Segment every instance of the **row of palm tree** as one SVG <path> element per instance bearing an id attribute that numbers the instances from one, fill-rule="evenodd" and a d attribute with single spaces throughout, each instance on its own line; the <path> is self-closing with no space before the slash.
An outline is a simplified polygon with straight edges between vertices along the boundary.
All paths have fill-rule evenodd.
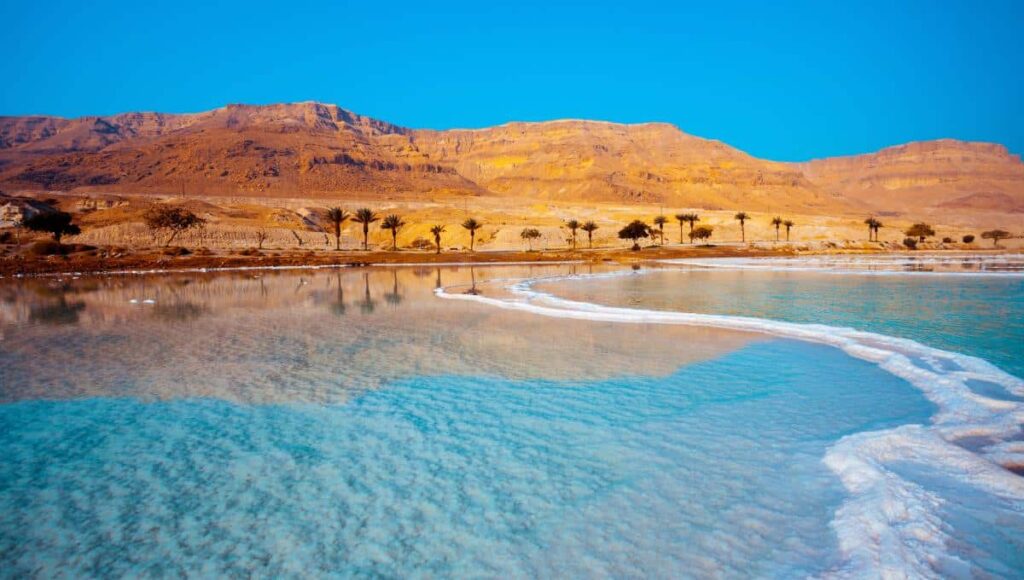
<path id="1" fill-rule="evenodd" d="M 371 224 L 381 220 L 381 229 L 390 231 L 392 236 L 392 249 L 397 251 L 397 237 L 399 230 L 407 224 L 398 214 L 390 214 L 382 217 L 369 208 L 361 208 L 350 214 L 340 207 L 333 207 L 327 210 L 326 217 L 332 227 L 336 242 L 336 249 L 340 250 L 341 229 L 344 222 L 350 219 L 354 222 L 362 225 L 363 239 L 363 249 L 368 251 L 368 235 Z M 588 247 L 593 248 L 593 232 L 600 228 L 594 221 L 581 222 L 576 219 L 570 219 L 565 221 L 565 227 L 571 231 L 571 245 L 574 250 L 577 246 L 577 232 L 581 230 L 588 234 Z M 679 213 L 674 216 L 679 223 L 681 244 L 684 236 L 683 225 L 689 223 L 690 244 L 695 240 L 695 224 L 701 220 L 697 213 Z M 484 225 L 474 218 L 468 218 L 460 225 L 470 233 L 470 251 L 475 251 L 475 233 Z M 780 239 L 780 228 L 784 226 L 786 230 L 786 240 L 789 241 L 791 228 L 796 224 L 777 215 L 769 222 L 776 228 L 776 242 Z M 665 241 L 664 228 L 669 219 L 663 215 L 657 215 L 652 220 L 657 229 L 648 228 L 652 236 L 656 233 L 662 245 Z M 431 228 L 437 253 L 441 252 L 441 235 L 447 231 L 445 225 L 435 224 Z M 527 241 L 532 251 L 532 241 L 541 237 L 540 231 L 533 228 L 525 228 L 520 234 L 521 238 Z M 741 232 L 741 240 L 745 243 L 745 222 L 751 218 L 746 212 L 738 212 L 733 218 L 740 222 Z M 876 232 L 881 223 L 870 217 L 866 222 Z"/>
<path id="2" fill-rule="evenodd" d="M 565 222 L 565 226 L 571 231 L 571 244 L 573 249 L 576 249 L 577 245 L 577 230 L 582 230 L 588 234 L 588 247 L 593 249 L 593 232 L 600 228 L 594 221 L 587 221 L 582 223 L 575 219 L 570 219 Z M 539 231 L 537 237 L 539 237 Z"/>
<path id="3" fill-rule="evenodd" d="M 680 231 L 680 244 L 684 243 L 683 225 L 689 223 L 690 244 L 695 239 L 694 232 L 695 224 L 700 221 L 700 216 L 695 213 L 679 213 L 674 216 L 679 223 Z M 770 221 L 776 230 L 776 241 L 779 241 L 780 235 L 780 227 L 784 226 L 786 229 L 786 240 L 789 241 L 791 229 L 796 225 L 792 220 L 784 220 L 781 216 L 776 216 Z M 662 244 L 664 244 L 664 227 L 667 222 L 667 218 L 661 214 L 653 218 L 653 222 L 658 229 L 658 234 Z M 741 229 L 741 241 L 745 243 L 745 224 L 747 220 L 751 219 L 748 213 L 742 211 L 735 214 L 734 219 L 739 221 Z"/>
<path id="4" fill-rule="evenodd" d="M 878 232 L 880 228 L 884 227 L 883 223 L 877 219 L 873 216 L 869 216 L 863 223 L 868 226 L 869 232 L 869 241 L 878 241 Z"/>
<path id="5" fill-rule="evenodd" d="M 363 239 L 363 249 L 368 251 L 368 237 L 370 224 L 381 221 L 381 229 L 390 231 L 393 239 L 392 249 L 397 251 L 397 237 L 399 230 L 407 224 L 398 214 L 391 214 L 384 216 L 382 222 L 380 216 L 370 208 L 359 208 L 353 215 L 341 208 L 332 206 L 326 213 L 327 220 L 333 227 L 333 232 L 336 239 L 336 249 L 340 250 L 341 229 L 344 222 L 350 219 L 354 222 L 362 225 Z M 474 250 L 476 231 L 482 228 L 484 224 L 473 218 L 469 218 L 462 222 L 461 226 L 469 231 L 471 238 L 470 251 Z M 446 231 L 446 227 L 440 224 L 432 225 L 430 230 L 434 237 L 437 253 L 441 252 L 441 234 Z"/>

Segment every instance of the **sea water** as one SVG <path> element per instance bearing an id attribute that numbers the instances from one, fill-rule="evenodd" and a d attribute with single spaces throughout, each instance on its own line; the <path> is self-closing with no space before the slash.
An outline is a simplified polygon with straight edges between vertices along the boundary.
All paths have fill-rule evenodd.
<path id="1" fill-rule="evenodd" d="M 1020 479 L 990 458 L 995 434 L 981 431 L 957 459 L 970 472 L 973 457 L 992 466 L 972 487 L 950 470 L 947 450 L 929 439 L 947 401 L 858 350 L 766 327 L 668 323 L 651 309 L 674 306 L 683 314 L 694 305 L 655 300 L 659 276 L 564 267 L 416 268 L 20 280 L 0 283 L 0 575 L 399 576 L 801 576 L 876 575 L 882 571 L 927 575 L 988 574 L 1013 578 L 1022 568 L 1020 500 L 998 475 Z M 581 303 L 570 292 L 602 292 L 624 280 L 653 286 L 619 304 Z M 879 462 L 865 451 L 882 433 L 890 455 L 908 446 L 922 451 Z M 957 360 L 924 351 L 910 367 L 929 372 Z M 1017 384 L 977 372 L 974 379 L 1012 397 Z M 567 292 L 544 299 L 528 280 L 553 279 L 545 288 Z M 881 539 L 911 553 L 899 559 L 871 544 Z M 736 290 L 728 278 L 714 281 L 721 295 Z M 843 515 L 877 526 L 867 535 Z M 907 529 L 889 530 L 895 517 Z"/>

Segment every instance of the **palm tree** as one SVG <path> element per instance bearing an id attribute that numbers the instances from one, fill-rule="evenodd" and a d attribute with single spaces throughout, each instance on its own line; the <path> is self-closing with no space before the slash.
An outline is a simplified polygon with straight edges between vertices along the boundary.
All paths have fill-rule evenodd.
<path id="1" fill-rule="evenodd" d="M 471 239 L 470 251 L 474 251 L 475 237 L 475 232 L 479 229 L 484 225 L 473 218 L 468 218 L 461 224 L 463 228 L 467 229 L 470 233 Z"/>
<path id="2" fill-rule="evenodd" d="M 352 218 L 354 222 L 362 224 L 362 228 L 364 237 L 364 251 L 368 249 L 368 233 L 370 224 L 379 220 L 379 216 L 370 209 L 366 208 L 362 208 L 357 210 Z"/>
<path id="3" fill-rule="evenodd" d="M 796 224 L 791 220 L 787 220 L 783 222 L 783 224 L 786 229 L 787 242 L 790 241 L 790 232 L 791 228 Z"/>
<path id="4" fill-rule="evenodd" d="M 440 255 L 441 249 L 441 234 L 445 232 L 445 226 L 439 224 L 431 227 L 430 232 L 433 234 L 436 248 L 436 253 Z"/>
<path id="5" fill-rule="evenodd" d="M 688 220 L 688 214 L 679 213 L 674 215 L 675 219 L 679 222 L 680 234 L 679 238 L 680 242 L 678 243 L 682 244 L 684 243 L 683 236 L 683 227 L 684 223 Z"/>
<path id="6" fill-rule="evenodd" d="M 593 246 L 592 239 L 593 232 L 599 228 L 595 222 L 591 221 L 587 221 L 580 227 L 583 231 L 587 232 L 588 236 L 588 247 L 592 249 Z"/>
<path id="7" fill-rule="evenodd" d="M 659 215 L 652 219 L 654 224 L 658 226 L 659 232 L 662 246 L 664 243 L 664 226 L 667 222 L 667 218 L 663 215 Z"/>
<path id="8" fill-rule="evenodd" d="M 749 215 L 742 211 L 735 214 L 734 218 L 740 222 L 741 228 L 741 242 L 745 242 L 745 220 L 750 219 Z"/>
<path id="9" fill-rule="evenodd" d="M 326 217 L 333 225 L 334 234 L 336 239 L 336 250 L 340 250 L 340 242 L 341 226 L 350 216 L 346 211 L 338 207 L 333 207 L 327 210 Z"/>
<path id="10" fill-rule="evenodd" d="M 406 224 L 397 214 L 391 214 L 386 216 L 382 222 L 381 229 L 384 230 L 390 230 L 393 238 L 393 250 L 397 252 L 397 231 Z"/>
<path id="11" fill-rule="evenodd" d="M 777 216 L 772 219 L 770 223 L 775 227 L 776 231 L 776 241 L 779 241 L 780 235 L 780 227 L 783 222 L 783 218 Z"/>
<path id="12" fill-rule="evenodd" d="M 884 227 L 884 224 L 878 220 L 874 220 L 873 230 L 874 232 L 874 236 L 876 243 L 878 240 L 878 235 L 880 228 Z"/>
<path id="13" fill-rule="evenodd" d="M 689 222 L 689 230 L 692 234 L 696 222 L 701 221 L 698 215 L 694 213 L 682 213 L 675 216 L 675 217 L 680 223 L 680 243 L 683 243 L 683 239 L 682 224 L 685 222 Z M 691 244 L 693 239 L 691 235 Z"/>
<path id="14" fill-rule="evenodd" d="M 864 220 L 864 224 L 868 226 L 869 232 L 869 241 L 877 241 L 877 239 L 872 239 L 872 235 L 876 230 L 876 225 L 880 225 L 877 219 L 872 216 Z"/>
<path id="15" fill-rule="evenodd" d="M 571 219 L 566 221 L 565 225 L 571 232 L 572 245 L 572 249 L 576 249 L 576 241 L 577 231 L 581 225 L 579 221 L 575 219 Z"/>

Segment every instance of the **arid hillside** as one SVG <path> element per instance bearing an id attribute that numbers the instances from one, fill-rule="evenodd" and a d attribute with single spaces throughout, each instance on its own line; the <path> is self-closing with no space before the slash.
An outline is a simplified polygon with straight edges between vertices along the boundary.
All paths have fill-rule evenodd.
<path id="1" fill-rule="evenodd" d="M 0 188 L 10 192 L 40 190 L 88 193 L 145 193 L 181 195 L 453 202 L 471 197 L 495 197 L 524 202 L 600 203 L 811 214 L 951 217 L 968 221 L 1002 215 L 1012 222 L 1024 222 L 1024 164 L 1000 145 L 946 140 L 907 144 L 871 154 L 798 163 L 781 163 L 758 159 L 720 142 L 688 135 L 672 125 L 657 123 L 630 125 L 578 120 L 509 124 L 478 130 L 415 130 L 361 116 L 333 105 L 302 103 L 261 106 L 233 105 L 205 113 L 178 115 L 143 113 L 73 119 L 46 117 L 0 117 Z"/>
<path id="2" fill-rule="evenodd" d="M 996 211 L 1024 213 L 1024 166 L 1018 156 L 1011 155 L 1003 145 L 942 139 L 934 141 L 913 143 L 887 148 L 872 154 L 821 159 L 795 165 L 812 181 L 827 190 L 869 207 L 905 212 L 932 207 L 963 211 Z"/>

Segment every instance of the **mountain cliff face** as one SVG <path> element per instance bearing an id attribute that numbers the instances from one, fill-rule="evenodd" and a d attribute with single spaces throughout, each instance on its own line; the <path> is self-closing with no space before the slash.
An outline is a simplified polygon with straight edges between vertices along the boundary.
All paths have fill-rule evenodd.
<path id="1" fill-rule="evenodd" d="M 871 207 L 899 211 L 912 211 L 921 207 L 1019 212 L 1024 211 L 1024 166 L 1018 156 L 1011 155 L 1003 145 L 942 139 L 934 141 L 912 143 L 888 148 L 871 154 L 816 160 L 796 165 L 810 180 L 824 188 Z"/>
<path id="2" fill-rule="evenodd" d="M 687 135 L 671 125 L 657 123 L 630 125 L 588 121 L 557 121 L 544 123 L 515 123 L 479 130 L 415 131 L 412 136 L 413 145 L 440 163 L 448 165 L 491 192 L 522 197 L 558 200 L 656 203 L 668 205 L 716 208 L 731 207 L 744 203 L 760 207 L 815 208 L 827 203 L 798 170 L 787 165 L 759 160 L 719 142 Z"/>
<path id="3" fill-rule="evenodd" d="M 478 130 L 412 130 L 362 116 L 333 105 L 302 103 L 262 106 L 232 105 L 205 113 L 182 115 L 143 113 L 73 119 L 46 117 L 0 117 L 0 186 L 6 188 L 155 193 L 179 193 L 304 197 L 341 196 L 380 199 L 489 195 L 537 200 L 662 204 L 669 207 L 740 208 L 752 211 L 796 211 L 810 213 L 890 210 L 898 213 L 926 208 L 1015 211 L 1024 206 L 1024 165 L 999 145 L 944 140 L 894 147 L 872 154 L 791 164 L 760 160 L 720 142 L 687 135 L 672 125 L 657 123 L 630 125 L 578 120 L 510 124 Z"/>

